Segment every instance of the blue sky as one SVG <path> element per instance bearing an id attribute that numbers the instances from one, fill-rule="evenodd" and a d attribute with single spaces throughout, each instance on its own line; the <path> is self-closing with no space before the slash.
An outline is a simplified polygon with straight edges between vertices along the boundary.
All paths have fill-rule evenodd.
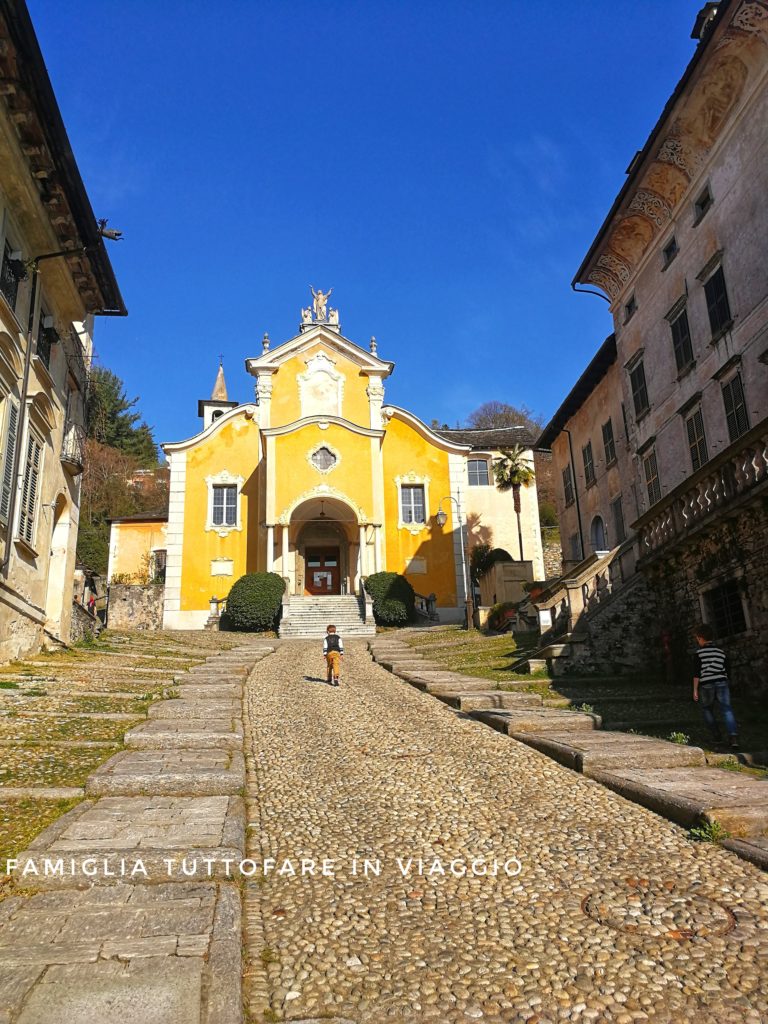
<path id="1" fill-rule="evenodd" d="M 148 0 L 27 0 L 93 209 L 126 236 L 110 250 L 130 316 L 96 321 L 95 344 L 101 362 L 120 375 L 161 442 L 197 432 L 196 401 L 210 394 L 221 352 L 232 399 L 248 401 L 254 392 L 243 359 L 259 354 L 265 330 L 275 344 L 294 336 L 311 285 L 333 291 L 344 335 L 363 345 L 375 334 L 381 357 L 397 362 L 386 400 L 453 425 L 487 399 L 500 399 L 551 415 L 612 326 L 606 302 L 572 292 L 569 283 L 624 179 L 625 169 L 646 138 L 694 49 L 689 33 L 702 0 L 596 0 L 587 3 L 456 0 L 339 2 Z"/>

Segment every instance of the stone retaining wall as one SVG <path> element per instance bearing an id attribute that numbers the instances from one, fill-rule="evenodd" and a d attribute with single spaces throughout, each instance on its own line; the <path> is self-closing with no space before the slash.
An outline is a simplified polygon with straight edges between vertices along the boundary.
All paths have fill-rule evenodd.
<path id="1" fill-rule="evenodd" d="M 711 588 L 730 581 L 736 581 L 745 611 L 747 630 L 736 634 L 717 637 L 729 655 L 733 682 L 755 692 L 765 691 L 768 685 L 768 550 L 765 540 L 768 535 L 768 501 L 763 495 L 728 518 L 722 517 L 670 551 L 643 570 L 649 579 L 657 603 L 659 624 L 658 632 L 665 631 L 670 638 L 671 658 L 676 670 L 690 672 L 688 664 L 693 647 L 691 631 L 703 618 L 712 621 L 711 609 L 707 609 L 707 593 Z"/>
<path id="2" fill-rule="evenodd" d="M 73 602 L 72 609 L 72 615 L 70 629 L 70 642 L 75 643 L 81 641 L 87 636 L 97 637 L 103 628 L 101 620 L 90 612 L 77 602 Z"/>
<path id="3" fill-rule="evenodd" d="M 115 629 L 158 630 L 162 629 L 164 594 L 164 586 L 155 584 L 135 585 L 114 584 L 109 587 L 108 625 Z"/>

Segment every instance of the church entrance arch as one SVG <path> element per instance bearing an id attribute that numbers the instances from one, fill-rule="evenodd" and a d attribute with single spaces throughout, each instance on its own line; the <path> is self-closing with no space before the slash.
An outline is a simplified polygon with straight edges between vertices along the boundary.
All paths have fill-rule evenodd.
<path id="1" fill-rule="evenodd" d="M 359 575 L 358 521 L 354 510 L 339 499 L 317 497 L 303 502 L 293 510 L 290 521 L 290 542 L 295 551 L 291 589 L 294 594 L 308 596 L 322 596 L 355 592 Z"/>

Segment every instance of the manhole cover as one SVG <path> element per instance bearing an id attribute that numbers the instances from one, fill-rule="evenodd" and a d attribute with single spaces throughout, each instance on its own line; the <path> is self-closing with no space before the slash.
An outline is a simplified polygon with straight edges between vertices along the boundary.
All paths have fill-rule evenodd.
<path id="1" fill-rule="evenodd" d="M 604 925 L 624 932 L 650 935 L 682 941 L 691 939 L 726 935 L 736 926 L 736 920 L 732 912 L 721 904 L 701 893 L 679 892 L 668 883 L 620 883 L 606 887 L 604 891 L 588 895 L 582 902 L 582 909 L 586 915 Z"/>

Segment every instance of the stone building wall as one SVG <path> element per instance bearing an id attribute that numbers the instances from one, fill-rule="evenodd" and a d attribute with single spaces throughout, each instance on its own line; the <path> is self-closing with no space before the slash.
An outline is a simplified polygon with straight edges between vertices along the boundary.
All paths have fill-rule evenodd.
<path id="1" fill-rule="evenodd" d="M 563 555 L 559 530 L 555 528 L 542 528 L 542 538 L 544 569 L 544 580 L 550 580 L 560 577 L 563 571 Z"/>
<path id="2" fill-rule="evenodd" d="M 164 594 L 165 590 L 163 586 L 154 584 L 144 585 L 124 585 L 112 584 L 109 591 L 108 620 L 109 627 L 115 629 L 158 630 L 162 628 Z"/>
<path id="3" fill-rule="evenodd" d="M 757 694 L 768 690 L 768 591 L 764 583 L 768 578 L 768 498 L 764 495 L 729 517 L 723 517 L 643 570 L 648 578 L 658 605 L 661 628 L 669 634 L 675 672 L 689 672 L 689 660 L 694 648 L 691 634 L 694 626 L 709 619 L 705 596 L 709 588 L 733 579 L 738 580 L 748 628 L 745 632 L 732 636 L 718 637 L 718 641 L 730 656 L 733 683 Z"/>
<path id="4" fill-rule="evenodd" d="M 577 630 L 586 634 L 585 642 L 572 645 L 572 653 L 566 664 L 565 671 L 604 673 L 641 671 L 650 680 L 664 674 L 665 662 L 662 629 L 653 591 L 645 579 L 637 574 L 602 605 L 579 623 Z"/>

